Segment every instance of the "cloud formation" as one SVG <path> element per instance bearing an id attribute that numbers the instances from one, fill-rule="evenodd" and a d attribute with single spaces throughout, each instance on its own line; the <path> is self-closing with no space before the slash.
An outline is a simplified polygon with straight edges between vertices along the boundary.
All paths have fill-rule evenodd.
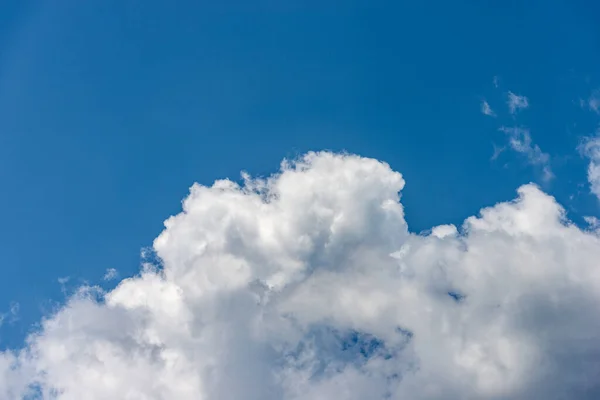
<path id="1" fill-rule="evenodd" d="M 16 302 L 12 302 L 9 307 L 9 308 L 8 312 L 0 313 L 0 327 L 5 323 L 14 323 L 18 318 L 19 311 L 20 305 Z"/>
<path id="2" fill-rule="evenodd" d="M 580 99 L 580 104 L 582 108 L 586 108 L 596 113 L 600 113 L 600 90 L 596 89 L 591 94 L 588 98 L 587 100 Z"/>
<path id="3" fill-rule="evenodd" d="M 483 100 L 481 104 L 481 112 L 485 115 L 489 116 L 494 117 L 496 116 L 495 112 L 494 112 L 487 101 Z"/>
<path id="4" fill-rule="evenodd" d="M 108 281 L 116 279 L 119 275 L 117 270 L 114 268 L 110 268 L 108 269 L 107 269 L 103 278 L 103 280 Z"/>
<path id="5" fill-rule="evenodd" d="M 589 158 L 588 175 L 588 180 L 590 184 L 590 190 L 600 201 L 600 135 L 587 139 L 583 144 L 581 149 L 584 155 Z"/>
<path id="6" fill-rule="evenodd" d="M 510 91 L 509 90 L 507 103 L 509 110 L 510 114 L 514 114 L 523 109 L 527 109 L 529 107 L 529 103 L 528 98 L 524 96 L 518 95 Z"/>
<path id="7" fill-rule="evenodd" d="M 0 399 L 38 398 L 63 400 L 150 399 L 290 400 L 437 399 L 596 399 L 600 397 L 600 267 L 600 236 L 570 224 L 558 202 L 532 184 L 519 188 L 517 199 L 481 210 L 480 215 L 468 218 L 460 229 L 450 225 L 434 227 L 428 235 L 410 234 L 399 195 L 405 184 L 402 176 L 383 162 L 351 155 L 311 152 L 295 162 L 282 162 L 281 172 L 266 179 L 253 179 L 245 175 L 243 185 L 224 179 L 209 187 L 195 184 L 183 204 L 183 212 L 166 220 L 165 228 L 153 244 L 162 265 L 145 264 L 139 276 L 122 280 L 114 290 L 105 293 L 96 288 L 83 288 L 53 315 L 45 319 L 23 348 L 0 353 Z"/>
<path id="8" fill-rule="evenodd" d="M 554 176 L 550 166 L 550 156 L 542 151 L 537 144 L 533 144 L 529 130 L 521 127 L 501 127 L 500 130 L 509 136 L 509 146 L 515 151 L 524 155 L 530 164 L 541 167 L 543 175 L 543 180 L 547 181 L 553 178 Z"/>
<path id="9" fill-rule="evenodd" d="M 502 126 L 498 129 L 507 134 L 509 139 L 508 146 L 499 147 L 494 144 L 494 152 L 490 159 L 492 161 L 496 160 L 499 156 L 507 147 L 525 156 L 529 164 L 540 167 L 543 181 L 550 181 L 554 176 L 550 163 L 550 155 L 542 151 L 538 145 L 533 143 L 529 129 L 517 126 L 511 127 Z M 529 101 L 527 97 L 515 94 L 509 90 L 507 103 L 509 112 L 513 117 L 513 121 L 516 117 L 515 115 L 520 109 L 525 109 L 529 107 Z M 481 112 L 486 115 L 493 117 L 498 116 L 484 99 L 481 105 Z M 494 85 L 498 88 L 498 78 L 494 76 Z"/>

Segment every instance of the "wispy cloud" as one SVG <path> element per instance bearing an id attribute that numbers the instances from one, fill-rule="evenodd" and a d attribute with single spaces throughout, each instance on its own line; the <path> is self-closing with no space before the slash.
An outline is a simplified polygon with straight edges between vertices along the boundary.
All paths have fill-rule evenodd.
<path id="1" fill-rule="evenodd" d="M 550 166 L 550 156 L 542 151 L 539 146 L 533 143 L 529 129 L 521 127 L 510 127 L 502 126 L 498 129 L 508 135 L 508 145 L 500 147 L 493 143 L 494 151 L 490 159 L 491 161 L 495 161 L 503 151 L 509 148 L 525 157 L 528 163 L 541 168 L 543 175 L 542 179 L 545 181 L 552 179 L 554 175 Z M 507 91 L 507 103 L 509 113 L 514 116 L 518 111 L 529 108 L 529 101 L 526 96 L 516 94 L 511 91 Z M 486 115 L 496 117 L 497 115 L 486 100 L 483 99 L 481 105 L 481 112 Z M 498 88 L 499 84 L 498 76 L 494 76 L 493 81 L 495 87 Z"/>
<path id="2" fill-rule="evenodd" d="M 10 303 L 10 308 L 8 312 L 0 314 L 0 325 L 1 327 L 4 323 L 5 322 L 9 322 L 7 323 L 11 324 L 18 320 L 18 315 L 20 307 L 19 303 L 15 302 Z"/>
<path id="3" fill-rule="evenodd" d="M 493 79 L 493 84 L 495 88 L 498 88 L 499 86 L 499 78 L 498 76 L 494 76 Z"/>
<path id="4" fill-rule="evenodd" d="M 581 99 L 580 104 L 582 108 L 586 108 L 598 114 L 600 114 L 600 89 L 595 89 L 591 94 L 586 100 Z"/>
<path id="5" fill-rule="evenodd" d="M 554 175 L 550 167 L 550 156 L 542 151 L 539 146 L 533 143 L 529 130 L 521 127 L 504 127 L 504 126 L 499 129 L 509 136 L 509 145 L 511 149 L 526 156 L 528 162 L 532 165 L 538 166 L 542 168 L 543 178 L 546 181 L 552 179 Z"/>
<path id="6" fill-rule="evenodd" d="M 600 219 L 596 218 L 598 217 L 590 216 L 584 216 L 583 218 L 584 220 L 588 225 L 591 230 L 596 230 L 600 229 Z"/>
<path id="7" fill-rule="evenodd" d="M 518 95 L 510 91 L 508 93 L 508 98 L 507 102 L 510 114 L 514 114 L 523 109 L 527 109 L 529 106 L 529 102 L 528 98 L 524 96 Z"/>
<path id="8" fill-rule="evenodd" d="M 587 175 L 591 191 L 600 201 L 600 132 L 598 135 L 592 138 L 588 138 L 580 147 L 582 154 L 589 159 L 588 171 Z"/>
<path id="9" fill-rule="evenodd" d="M 504 146 L 501 147 L 496 145 L 495 143 L 492 143 L 494 151 L 493 154 L 490 159 L 492 161 L 496 160 L 503 151 L 506 150 L 506 147 Z"/>
<path id="10" fill-rule="evenodd" d="M 119 275 L 117 270 L 114 268 L 110 268 L 108 269 L 107 269 L 105 274 L 103 278 L 106 281 L 108 281 L 116 279 L 118 276 Z"/>
<path id="11" fill-rule="evenodd" d="M 483 100 L 481 104 L 481 112 L 485 115 L 493 117 L 496 117 L 496 114 L 492 109 L 489 104 L 486 100 Z"/>

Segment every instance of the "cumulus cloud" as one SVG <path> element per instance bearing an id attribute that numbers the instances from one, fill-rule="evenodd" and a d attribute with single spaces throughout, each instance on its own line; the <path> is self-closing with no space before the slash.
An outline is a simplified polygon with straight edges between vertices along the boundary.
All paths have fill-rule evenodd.
<path id="1" fill-rule="evenodd" d="M 518 95 L 510 91 L 508 93 L 508 98 L 507 103 L 510 114 L 514 114 L 523 109 L 527 109 L 529 106 L 529 102 L 528 98 L 524 96 Z"/>
<path id="2" fill-rule="evenodd" d="M 595 137 L 586 140 L 581 147 L 581 149 L 584 155 L 589 158 L 588 174 L 588 179 L 591 191 L 600 201 L 600 134 Z"/>
<path id="3" fill-rule="evenodd" d="M 534 185 L 519 187 L 517 199 L 482 210 L 458 228 L 451 225 L 434 227 L 429 234 L 410 234 L 399 195 L 404 185 L 404 177 L 379 160 L 327 153 L 310 153 L 295 162 L 283 162 L 280 173 L 263 180 L 245 176 L 243 185 L 222 179 L 211 186 L 193 185 L 180 213 L 168 219 L 153 248 L 160 263 L 144 265 L 139 276 L 122 280 L 114 290 L 106 293 L 97 288 L 83 287 L 60 309 L 42 321 L 40 330 L 30 336 L 22 349 L 0 352 L 0 399 L 38 398 L 63 400 L 146 399 L 294 400 L 433 399 L 597 399 L 600 395 L 600 268 L 600 237 L 567 221 L 562 206 Z"/>
<path id="4" fill-rule="evenodd" d="M 553 178 L 554 176 L 550 166 L 550 158 L 549 154 L 543 152 L 538 145 L 533 143 L 528 129 L 520 127 L 501 127 L 500 130 L 509 136 L 509 145 L 511 149 L 524 155 L 530 164 L 541 167 L 543 175 L 543 179 L 547 181 Z"/>
<path id="5" fill-rule="evenodd" d="M 485 115 L 489 116 L 494 117 L 496 116 L 495 112 L 492 110 L 488 102 L 484 100 L 483 100 L 481 104 L 481 112 Z"/>

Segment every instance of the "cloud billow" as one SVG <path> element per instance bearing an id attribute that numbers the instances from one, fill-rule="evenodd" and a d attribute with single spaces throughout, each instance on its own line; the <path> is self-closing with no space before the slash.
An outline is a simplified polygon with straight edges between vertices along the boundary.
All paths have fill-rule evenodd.
<path id="1" fill-rule="evenodd" d="M 242 185 L 224 179 L 209 187 L 194 184 L 180 214 L 168 219 L 153 248 L 162 265 L 145 265 L 139 276 L 122 280 L 114 290 L 105 293 L 95 288 L 83 288 L 61 308 L 42 322 L 40 330 L 29 337 L 24 348 L 0 353 L 0 399 L 38 398 L 49 399 L 220 399 L 351 400 L 374 399 L 595 399 L 600 397 L 600 267 L 600 238 L 597 231 L 583 230 L 566 220 L 563 208 L 533 184 L 520 187 L 516 200 L 483 209 L 478 216 L 468 218 L 460 229 L 447 225 L 433 228 L 429 236 L 409 233 L 399 195 L 405 184 L 402 176 L 378 160 L 324 152 L 310 153 L 296 161 L 283 163 L 280 172 L 267 179 L 246 178 Z"/>

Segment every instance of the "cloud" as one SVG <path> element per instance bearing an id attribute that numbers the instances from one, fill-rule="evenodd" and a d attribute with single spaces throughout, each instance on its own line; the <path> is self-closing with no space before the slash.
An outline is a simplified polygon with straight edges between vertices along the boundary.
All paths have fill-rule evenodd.
<path id="1" fill-rule="evenodd" d="M 484 100 L 483 100 L 481 104 L 481 112 L 485 115 L 495 117 L 496 115 L 494 111 L 491 108 L 488 102 Z"/>
<path id="2" fill-rule="evenodd" d="M 493 161 L 497 160 L 501 153 L 506 150 L 506 147 L 504 146 L 498 146 L 494 143 L 492 143 L 493 149 L 493 153 L 490 159 L 492 161 Z"/>
<path id="3" fill-rule="evenodd" d="M 529 106 L 529 102 L 527 97 L 518 95 L 510 91 L 508 93 L 508 98 L 507 103 L 510 114 L 514 114 L 523 109 L 527 109 Z"/>
<path id="4" fill-rule="evenodd" d="M 0 315 L 0 328 L 4 323 L 8 322 L 9 323 L 13 323 L 18 320 L 18 316 L 20 307 L 19 303 L 15 302 L 11 302 L 8 312 L 2 313 Z"/>
<path id="5" fill-rule="evenodd" d="M 554 176 L 550 166 L 550 156 L 541 150 L 538 145 L 533 144 L 529 130 L 521 127 L 501 127 L 500 130 L 509 136 L 509 145 L 513 150 L 526 156 L 529 163 L 533 165 L 541 167 L 543 174 L 543 179 L 547 181 L 553 178 Z"/>
<path id="6" fill-rule="evenodd" d="M 587 100 L 580 99 L 580 104 L 582 108 L 586 108 L 596 113 L 600 114 L 600 89 L 599 91 L 598 89 L 593 91 Z"/>
<path id="7" fill-rule="evenodd" d="M 595 137 L 589 138 L 582 144 L 580 148 L 583 154 L 589 159 L 588 172 L 588 180 L 590 184 L 590 190 L 600 201 L 600 134 Z"/>
<path id="8" fill-rule="evenodd" d="M 534 185 L 519 187 L 517 199 L 481 210 L 479 215 L 468 218 L 460 229 L 450 225 L 434 227 L 429 235 L 410 234 L 398 192 L 404 188 L 404 177 L 379 160 L 327 153 L 310 153 L 295 162 L 283 162 L 280 173 L 263 180 L 246 177 L 242 186 L 224 179 L 208 187 L 195 184 L 183 204 L 183 212 L 168 219 L 153 248 L 161 263 L 144 265 L 139 276 L 123 279 L 115 289 L 106 293 L 94 287 L 82 287 L 60 310 L 44 319 L 22 349 L 0 352 L 0 399 L 38 398 L 64 400 L 145 399 L 295 400 L 430 399 L 597 399 L 600 395 L 600 318 L 597 313 L 600 306 L 600 237 L 567 222 L 562 206 Z"/>
<path id="9" fill-rule="evenodd" d="M 105 274 L 103 278 L 106 281 L 114 280 L 114 279 L 118 278 L 119 275 L 117 270 L 114 268 L 110 268 L 108 269 L 107 269 Z"/>
<path id="10" fill-rule="evenodd" d="M 600 219 L 596 218 L 598 217 L 590 216 L 583 216 L 584 220 L 588 225 L 591 230 L 599 230 L 600 228 Z"/>

